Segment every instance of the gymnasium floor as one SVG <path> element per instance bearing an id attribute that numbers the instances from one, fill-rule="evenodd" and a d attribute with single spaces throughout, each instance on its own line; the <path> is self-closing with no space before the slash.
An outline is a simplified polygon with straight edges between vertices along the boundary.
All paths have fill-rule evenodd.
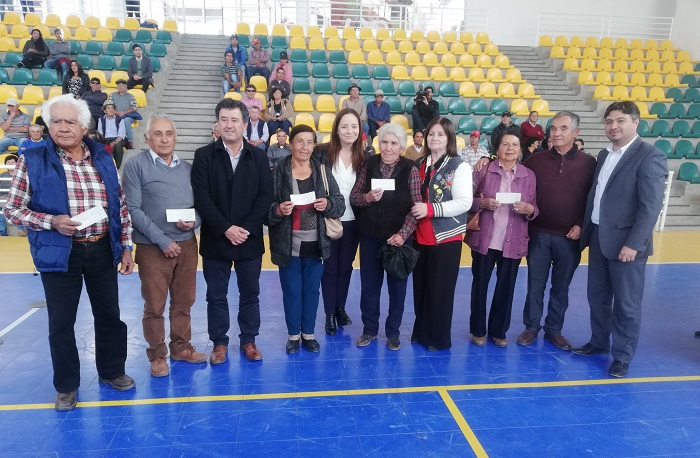
<path id="1" fill-rule="evenodd" d="M 557 349 L 541 338 L 529 348 L 514 344 L 522 329 L 521 318 L 527 267 L 519 275 L 508 347 L 504 350 L 488 343 L 483 349 L 469 344 L 468 319 L 470 268 L 461 269 L 457 290 L 452 350 L 432 353 L 408 341 L 413 320 L 410 280 L 399 352 L 387 351 L 384 335 L 365 349 L 353 345 L 362 330 L 359 309 L 359 275 L 355 271 L 348 308 L 354 323 L 334 336 L 324 335 L 322 305 L 316 324 L 321 353 L 300 352 L 289 357 L 284 351 L 286 336 L 277 271 L 265 270 L 262 276 L 261 309 L 263 316 L 258 345 L 264 356 L 263 362 L 249 363 L 237 350 L 237 328 L 233 328 L 228 362 L 216 367 L 173 362 L 169 378 L 151 378 L 140 323 L 142 307 L 138 274 L 120 278 L 121 317 L 129 327 L 127 371 L 136 381 L 136 389 L 120 394 L 97 383 L 92 320 L 88 301 L 83 297 L 76 326 L 83 373 L 78 408 L 68 413 L 55 413 L 45 308 L 30 309 L 27 304 L 44 299 L 40 279 L 33 275 L 26 239 L 0 237 L 0 337 L 5 341 L 0 346 L 0 457 L 219 457 L 466 457 L 473 456 L 514 457 L 545 456 L 598 457 L 700 456 L 700 340 L 693 335 L 700 327 L 700 232 L 670 232 L 655 236 L 657 252 L 647 269 L 642 331 L 638 352 L 626 380 L 607 377 L 611 356 L 580 357 Z M 574 278 L 564 334 L 577 346 L 586 342 L 589 336 L 588 309 L 585 297 L 586 265 L 581 265 Z M 206 332 L 205 284 L 199 272 L 197 301 L 193 310 L 193 344 L 201 351 L 211 352 Z M 463 266 L 469 266 L 468 249 L 464 249 Z M 232 297 L 238 297 L 232 281 Z"/>

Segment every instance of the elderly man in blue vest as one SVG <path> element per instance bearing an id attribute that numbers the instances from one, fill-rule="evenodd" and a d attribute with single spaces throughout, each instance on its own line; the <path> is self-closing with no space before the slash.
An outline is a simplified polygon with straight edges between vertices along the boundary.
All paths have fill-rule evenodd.
<path id="1" fill-rule="evenodd" d="M 267 144 L 269 137 L 269 132 L 267 123 L 260 119 L 260 110 L 254 106 L 249 108 L 249 113 L 250 117 L 244 136 L 248 144 L 265 152 L 267 148 Z"/>
<path id="2" fill-rule="evenodd" d="M 42 106 L 42 113 L 49 130 L 46 146 L 28 150 L 19 159 L 4 212 L 9 221 L 27 228 L 34 263 L 40 273 L 47 303 L 49 326 L 49 342 L 54 373 L 53 381 L 57 394 L 55 405 L 57 411 L 73 410 L 77 401 L 77 391 L 80 385 L 80 364 L 74 328 L 82 287 L 84 281 L 94 317 L 95 333 L 95 357 L 99 381 L 121 391 L 135 388 L 134 380 L 125 373 L 127 327 L 120 317 L 118 297 L 117 266 L 121 264 L 119 272 L 126 275 L 133 271 L 131 221 L 112 157 L 102 145 L 86 136 L 91 116 L 86 102 L 74 99 L 70 94 L 53 98 Z"/>

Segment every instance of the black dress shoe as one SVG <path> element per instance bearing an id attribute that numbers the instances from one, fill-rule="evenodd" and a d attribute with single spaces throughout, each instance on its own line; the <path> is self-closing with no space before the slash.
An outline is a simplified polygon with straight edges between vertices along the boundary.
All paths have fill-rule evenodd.
<path id="1" fill-rule="evenodd" d="M 286 352 L 289 354 L 294 354 L 298 352 L 300 347 L 300 340 L 298 339 L 293 340 L 289 338 L 286 344 Z"/>
<path id="2" fill-rule="evenodd" d="M 126 391 L 135 387 L 135 381 L 128 375 L 125 374 L 112 380 L 105 379 L 100 377 L 99 380 L 100 382 L 108 384 L 118 391 Z"/>
<path id="3" fill-rule="evenodd" d="M 325 328 L 325 332 L 329 335 L 333 335 L 337 333 L 336 316 L 333 314 L 327 314 L 326 317 Z"/>
<path id="4" fill-rule="evenodd" d="M 618 360 L 614 360 L 609 370 L 609 375 L 613 377 L 619 378 L 626 377 L 628 373 L 629 367 L 629 363 L 623 362 Z"/>
<path id="5" fill-rule="evenodd" d="M 587 343 L 581 347 L 573 348 L 570 350 L 577 355 L 586 356 L 591 356 L 597 354 L 605 354 L 609 353 L 609 349 L 603 349 L 597 348 L 590 344 L 591 343 Z"/>
<path id="6" fill-rule="evenodd" d="M 318 342 L 315 338 L 308 339 L 302 338 L 303 344 L 305 349 L 311 352 L 319 352 L 320 348 L 320 344 Z"/>
<path id="7" fill-rule="evenodd" d="M 66 393 L 57 393 L 57 397 L 55 403 L 55 410 L 60 412 L 61 411 L 68 411 L 73 410 L 77 403 L 77 390 Z"/>
<path id="8" fill-rule="evenodd" d="M 336 314 L 337 326 L 340 327 L 347 326 L 352 324 L 352 321 L 348 315 L 345 310 L 345 308 L 336 308 Z"/>

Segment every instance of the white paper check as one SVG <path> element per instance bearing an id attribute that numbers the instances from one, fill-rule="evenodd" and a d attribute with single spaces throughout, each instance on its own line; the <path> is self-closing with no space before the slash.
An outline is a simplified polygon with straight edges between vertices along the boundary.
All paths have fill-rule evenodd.
<path id="1" fill-rule="evenodd" d="M 290 197 L 291 202 L 295 205 L 307 205 L 312 203 L 317 199 L 314 191 L 302 194 L 292 194 Z"/>
<path id="2" fill-rule="evenodd" d="M 395 179 L 371 179 L 371 189 L 377 189 L 381 188 L 384 191 L 395 191 Z"/>
<path id="3" fill-rule="evenodd" d="M 521 193 L 514 193 L 496 192 L 496 199 L 499 203 L 504 204 L 513 204 L 521 199 Z"/>
<path id="4" fill-rule="evenodd" d="M 81 223 L 77 228 L 77 230 L 82 230 L 91 225 L 103 220 L 107 218 L 107 215 L 103 207 L 98 205 L 85 211 L 85 212 L 79 214 L 71 217 L 71 220 Z"/>
<path id="5" fill-rule="evenodd" d="M 192 222 L 196 220 L 195 211 L 192 207 L 187 209 L 166 209 L 166 221 L 172 223 L 176 223 L 180 220 L 187 222 Z"/>

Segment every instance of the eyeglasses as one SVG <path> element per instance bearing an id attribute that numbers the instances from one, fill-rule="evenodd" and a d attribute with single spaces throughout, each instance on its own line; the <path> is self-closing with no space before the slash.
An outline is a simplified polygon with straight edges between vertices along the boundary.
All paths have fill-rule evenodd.
<path id="1" fill-rule="evenodd" d="M 247 89 L 246 92 L 249 92 L 254 93 L 255 91 L 256 90 Z"/>
<path id="2" fill-rule="evenodd" d="M 92 80 L 91 84 L 101 84 L 99 82 L 93 81 Z"/>

